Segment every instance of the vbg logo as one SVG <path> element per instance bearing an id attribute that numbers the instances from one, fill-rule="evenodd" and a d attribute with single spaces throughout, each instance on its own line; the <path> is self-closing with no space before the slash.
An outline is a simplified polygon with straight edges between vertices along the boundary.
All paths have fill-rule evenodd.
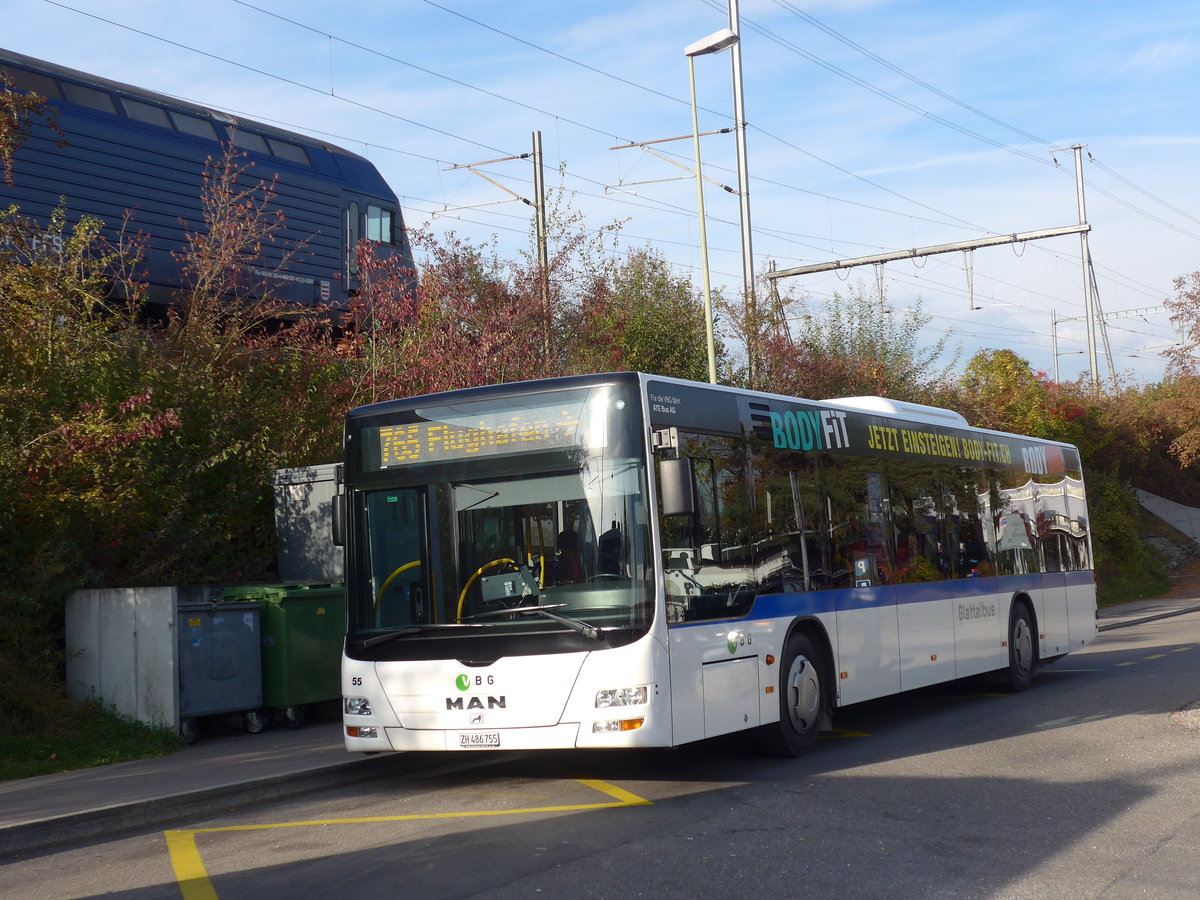
<path id="1" fill-rule="evenodd" d="M 476 696 L 468 698 L 464 703 L 464 697 L 446 698 L 446 710 L 506 709 L 506 697 L 502 695 L 482 697 Z M 482 687 L 494 685 L 494 676 L 471 675 L 464 672 L 456 677 L 455 686 L 461 692 L 465 692 L 474 687 Z"/>
<path id="2" fill-rule="evenodd" d="M 455 684 L 458 690 L 464 692 L 468 690 L 472 687 L 477 687 L 490 686 L 494 685 L 495 680 L 494 676 L 490 675 L 484 676 L 480 675 L 472 676 L 466 672 L 457 676 Z"/>

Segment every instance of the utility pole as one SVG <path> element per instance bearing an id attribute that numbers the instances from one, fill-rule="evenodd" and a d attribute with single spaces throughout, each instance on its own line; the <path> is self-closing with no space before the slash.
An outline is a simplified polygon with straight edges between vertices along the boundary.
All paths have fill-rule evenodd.
<path id="1" fill-rule="evenodd" d="M 1096 339 L 1095 306 L 1092 285 L 1090 253 L 1086 231 L 1080 231 L 1081 259 L 1088 343 L 1089 375 L 1092 388 L 1095 392 L 1099 388 Z M 1084 189 L 1082 170 L 1082 153 L 1083 145 L 1074 145 L 1069 148 L 1073 151 L 1074 157 L 1078 212 L 1080 226 L 1086 224 L 1086 215 Z"/>
<path id="2" fill-rule="evenodd" d="M 539 274 L 538 273 L 543 315 L 543 349 L 545 362 L 550 362 L 552 324 L 548 269 L 548 240 L 546 220 L 542 146 L 542 136 L 540 131 L 532 132 L 533 146 L 535 213 Z"/>
<path id="3" fill-rule="evenodd" d="M 543 323 L 543 350 L 548 361 L 551 350 L 551 324 L 548 267 L 548 240 L 546 220 L 541 131 L 534 131 L 532 135 L 533 148 L 532 153 L 446 167 L 445 172 L 464 168 L 523 203 L 534 208 L 540 295 Z M 531 159 L 534 165 L 534 201 L 523 197 L 474 167 L 515 160 Z M 453 210 L 476 208 L 474 206 L 454 207 Z M 444 214 L 452 210 L 439 211 Z"/>
<path id="4" fill-rule="evenodd" d="M 754 265 L 752 246 L 748 169 L 746 145 L 746 121 L 744 107 L 742 81 L 741 40 L 732 45 L 731 61 L 733 84 L 733 97 L 740 211 L 745 315 L 752 329 L 747 335 L 748 342 L 747 355 L 751 387 L 757 387 L 755 362 L 758 349 L 754 344 L 757 337 L 758 327 Z M 738 0 L 729 0 L 730 30 L 741 36 Z"/>
<path id="5" fill-rule="evenodd" d="M 1056 385 L 1060 383 L 1058 355 L 1057 327 L 1058 321 L 1056 315 L 1056 311 L 1051 309 L 1052 337 L 1053 373 L 1053 380 Z"/>

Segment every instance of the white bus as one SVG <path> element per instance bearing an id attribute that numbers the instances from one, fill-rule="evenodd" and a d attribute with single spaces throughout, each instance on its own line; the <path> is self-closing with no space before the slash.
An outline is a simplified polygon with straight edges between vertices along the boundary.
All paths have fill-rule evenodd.
<path id="1" fill-rule="evenodd" d="M 344 743 L 350 751 L 669 747 L 741 730 L 754 730 L 765 752 L 787 756 L 808 752 L 838 707 L 950 680 L 992 672 L 1017 691 L 1029 687 L 1039 664 L 1087 644 L 1097 633 L 1089 527 L 1078 450 L 1069 445 L 971 428 L 957 413 L 870 397 L 814 402 L 633 372 L 500 385 L 375 404 L 349 412 L 343 473 L 335 508 L 335 539 L 345 544 L 348 627 L 342 669 Z"/>

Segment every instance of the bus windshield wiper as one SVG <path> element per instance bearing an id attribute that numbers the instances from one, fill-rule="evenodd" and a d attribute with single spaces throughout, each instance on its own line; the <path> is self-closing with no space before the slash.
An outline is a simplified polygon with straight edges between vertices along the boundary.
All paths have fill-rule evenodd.
<path id="1" fill-rule="evenodd" d="M 560 609 L 568 604 L 554 604 L 546 606 L 522 606 L 492 610 L 477 613 L 464 618 L 464 620 L 498 616 L 506 614 L 539 615 L 557 622 L 592 640 L 602 640 L 604 636 L 600 628 L 570 617 L 550 612 L 551 609 Z"/>
<path id="2" fill-rule="evenodd" d="M 448 627 L 440 624 L 432 625 L 415 625 L 405 626 L 377 635 L 361 639 L 358 646 L 362 649 L 366 649 L 398 638 L 421 633 L 428 631 Z"/>

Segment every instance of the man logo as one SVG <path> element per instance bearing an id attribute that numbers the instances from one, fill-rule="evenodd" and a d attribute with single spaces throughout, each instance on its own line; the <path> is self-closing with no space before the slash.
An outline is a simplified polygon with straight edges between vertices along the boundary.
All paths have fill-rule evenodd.
<path id="1" fill-rule="evenodd" d="M 465 703 L 463 697 L 445 698 L 447 710 L 467 710 L 506 709 L 506 696 L 486 696 L 486 706 L 484 697 L 474 696 L 468 699 Z"/>

